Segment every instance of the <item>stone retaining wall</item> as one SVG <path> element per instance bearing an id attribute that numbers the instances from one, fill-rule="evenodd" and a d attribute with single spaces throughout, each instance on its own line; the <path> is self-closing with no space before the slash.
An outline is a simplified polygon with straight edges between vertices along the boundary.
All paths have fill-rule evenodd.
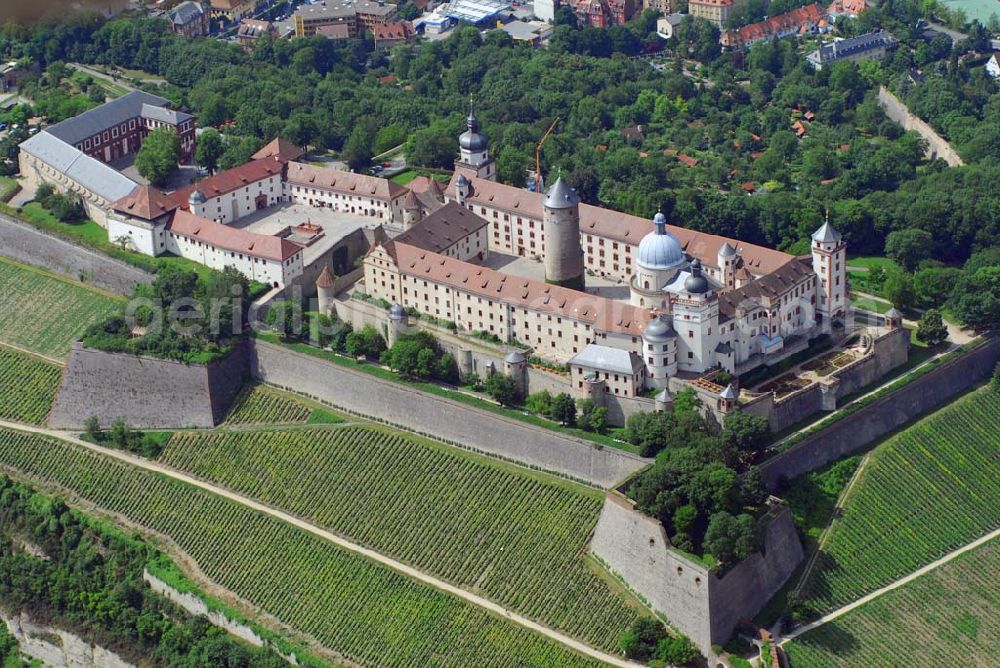
<path id="1" fill-rule="evenodd" d="M 430 394 L 424 393 L 402 384 L 382 379 L 276 345 L 256 340 L 251 357 L 251 373 L 258 380 L 314 397 L 323 402 L 453 444 L 509 459 L 533 467 L 560 473 L 607 489 L 648 464 L 649 460 L 612 448 L 603 447 Z"/>
<path id="2" fill-rule="evenodd" d="M 631 501 L 613 492 L 608 494 L 589 549 L 613 573 L 644 598 L 653 609 L 665 615 L 672 625 L 688 636 L 705 654 L 710 654 L 712 644 L 724 644 L 741 621 L 751 619 L 784 584 L 804 557 L 802 548 L 788 509 L 778 505 L 762 520 L 763 550 L 752 555 L 719 578 L 702 565 L 671 549 L 664 529 L 658 521 L 635 510 Z"/>
<path id="3" fill-rule="evenodd" d="M 765 482 L 772 489 L 778 487 L 782 479 L 792 479 L 853 453 L 908 423 L 917 416 L 934 409 L 964 393 L 989 376 L 1000 358 L 1000 338 L 992 337 L 984 344 L 974 350 L 948 362 L 838 421 L 821 431 L 809 436 L 762 464 L 760 468 Z"/>
<path id="4" fill-rule="evenodd" d="M 213 427 L 223 419 L 229 406 L 248 376 L 247 346 L 241 346 L 226 359 L 206 365 L 186 364 L 177 361 L 118 353 L 109 353 L 85 348 L 78 342 L 73 344 L 63 377 L 48 423 L 54 428 L 81 429 L 90 415 L 96 415 L 104 427 L 121 417 L 130 427 L 155 428 Z"/>
<path id="5" fill-rule="evenodd" d="M 916 131 L 927 143 L 926 156 L 931 159 L 941 158 L 951 167 L 962 166 L 964 162 L 955 149 L 926 122 L 910 112 L 903 102 L 894 95 L 885 87 L 881 85 L 878 95 L 878 101 L 889 118 L 899 124 L 906 130 Z"/>
<path id="6" fill-rule="evenodd" d="M 45 233 L 31 226 L 0 213 L 0 254 L 23 263 L 35 265 L 66 276 L 74 280 L 82 280 L 102 289 L 124 295 L 132 295 L 137 284 L 151 282 L 152 275 L 137 268 L 99 253 Z"/>

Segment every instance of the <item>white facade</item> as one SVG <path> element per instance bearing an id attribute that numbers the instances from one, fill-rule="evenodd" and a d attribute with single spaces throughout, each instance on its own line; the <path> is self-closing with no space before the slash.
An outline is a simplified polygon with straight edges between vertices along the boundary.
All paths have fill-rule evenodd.
<path id="1" fill-rule="evenodd" d="M 534 0 L 533 9 L 536 18 L 551 23 L 554 21 L 554 13 L 557 6 L 557 0 Z"/>
<path id="2" fill-rule="evenodd" d="M 284 183 L 284 191 L 286 200 L 302 205 L 331 208 L 335 211 L 367 216 L 374 218 L 389 224 L 403 224 L 404 218 L 403 202 L 405 198 L 405 192 L 393 198 L 383 198 L 336 191 L 328 188 L 309 186 L 298 184 Z"/>
<path id="3" fill-rule="evenodd" d="M 250 182 L 234 190 L 216 195 L 199 190 L 205 198 L 203 203 L 188 202 L 191 213 L 226 225 L 259 210 L 280 203 L 283 198 L 283 185 L 280 172 L 276 172 L 258 181 Z"/>
<path id="4" fill-rule="evenodd" d="M 203 265 L 220 271 L 228 267 L 234 267 L 250 280 L 273 286 L 287 285 L 303 273 L 303 261 L 301 251 L 284 261 L 253 256 L 249 254 L 224 249 L 199 240 L 190 238 L 184 235 L 167 232 L 167 247 L 170 252 Z"/>
<path id="5" fill-rule="evenodd" d="M 168 250 L 166 240 L 165 225 L 130 219 L 121 218 L 111 213 L 107 218 L 108 239 L 111 243 L 148 256 L 156 256 Z"/>

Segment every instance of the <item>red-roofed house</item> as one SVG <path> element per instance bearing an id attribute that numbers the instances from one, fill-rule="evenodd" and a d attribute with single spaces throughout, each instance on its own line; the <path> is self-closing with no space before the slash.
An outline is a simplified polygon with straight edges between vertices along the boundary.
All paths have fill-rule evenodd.
<path id="1" fill-rule="evenodd" d="M 743 26 L 736 30 L 725 31 L 720 37 L 720 42 L 724 47 L 733 48 L 746 48 L 759 41 L 782 38 L 788 36 L 818 32 L 820 28 L 820 23 L 825 19 L 826 13 L 820 4 L 811 4 L 770 18 L 763 21 Z"/>
<path id="2" fill-rule="evenodd" d="M 856 17 L 870 6 L 867 0 L 836 0 L 827 7 L 827 12 L 831 17 L 844 16 Z"/>
<path id="3" fill-rule="evenodd" d="M 373 26 L 373 35 L 376 48 L 390 48 L 413 37 L 414 33 L 412 26 L 408 21 L 400 21 L 391 23 L 377 24 Z"/>

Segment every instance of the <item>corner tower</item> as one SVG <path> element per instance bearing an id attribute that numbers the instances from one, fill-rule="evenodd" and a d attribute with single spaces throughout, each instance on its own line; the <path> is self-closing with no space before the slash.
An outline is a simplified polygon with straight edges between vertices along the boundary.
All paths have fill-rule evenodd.
<path id="1" fill-rule="evenodd" d="M 469 177 L 490 180 L 496 180 L 495 162 L 489 155 L 487 134 L 480 132 L 480 124 L 470 104 L 470 110 L 467 119 L 467 130 L 459 136 L 460 157 L 455 163 L 455 171 Z"/>
<path id="2" fill-rule="evenodd" d="M 550 189 L 546 192 L 543 203 L 544 262 L 546 282 L 583 291 L 585 284 L 584 256 L 580 240 L 579 206 L 580 200 L 575 192 L 560 176 Z"/>
<path id="3" fill-rule="evenodd" d="M 823 225 L 812 235 L 811 249 L 813 269 L 817 276 L 816 303 L 816 317 L 823 330 L 828 330 L 833 319 L 843 317 L 846 313 L 848 301 L 848 294 L 846 274 L 846 245 L 843 241 L 840 233 L 836 231 L 827 218 Z"/>

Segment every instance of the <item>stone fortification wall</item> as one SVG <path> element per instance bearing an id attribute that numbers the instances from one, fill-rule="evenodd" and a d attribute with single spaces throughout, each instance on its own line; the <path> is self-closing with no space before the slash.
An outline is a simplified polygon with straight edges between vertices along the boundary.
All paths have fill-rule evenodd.
<path id="1" fill-rule="evenodd" d="M 0 213 L 0 254 L 17 261 L 42 267 L 50 271 L 62 274 L 75 280 L 84 280 L 104 290 L 130 296 L 138 283 L 150 283 L 152 275 L 137 268 L 48 234 Z"/>
<path id="2" fill-rule="evenodd" d="M 21 654 L 51 668 L 136 668 L 134 664 L 129 663 L 116 654 L 102 647 L 90 644 L 74 634 L 51 626 L 35 624 L 26 613 L 11 614 L 3 613 L 0 615 L 10 632 L 19 643 Z"/>
<path id="3" fill-rule="evenodd" d="M 1000 338 L 994 337 L 978 348 L 946 363 L 889 394 L 878 399 L 825 429 L 809 436 L 762 464 L 760 468 L 766 484 L 774 490 L 782 479 L 792 479 L 857 451 L 883 436 L 906 424 L 919 415 L 936 408 L 970 389 L 976 384 L 989 376 L 1000 358 Z"/>
<path id="4" fill-rule="evenodd" d="M 839 381 L 835 399 L 839 400 L 867 386 L 881 378 L 891 370 L 905 363 L 909 357 L 910 339 L 910 332 L 904 327 L 887 332 L 872 342 L 872 354 L 834 374 Z"/>
<path id="5" fill-rule="evenodd" d="M 50 425 L 57 428 L 82 428 L 88 417 L 95 414 L 104 426 L 121 417 L 132 427 L 154 428 L 212 427 L 222 420 L 229 405 L 248 375 L 247 350 L 245 346 L 238 349 L 226 359 L 206 365 L 196 365 L 149 357 L 104 352 L 85 348 L 79 343 L 74 343 L 49 420 Z"/>
<path id="6" fill-rule="evenodd" d="M 648 460 L 611 448 L 605 448 L 433 395 L 421 392 L 410 387 L 264 342 L 255 340 L 251 357 L 252 374 L 258 380 L 312 396 L 324 402 L 444 441 L 516 461 L 529 466 L 552 471 L 607 488 L 648 464 Z"/>
<path id="7" fill-rule="evenodd" d="M 927 123 L 909 111 L 905 104 L 883 86 L 881 86 L 878 95 L 878 100 L 888 117 L 899 124 L 905 129 L 917 132 L 927 143 L 927 149 L 925 154 L 929 159 L 941 158 L 951 167 L 962 166 L 964 162 L 955 149 Z"/>
<path id="8" fill-rule="evenodd" d="M 763 549 L 733 568 L 720 579 L 703 566 L 672 550 L 662 525 L 634 509 L 630 501 L 613 492 L 608 494 L 590 546 L 591 552 L 683 633 L 687 635 L 706 653 L 710 653 L 712 644 L 725 644 L 738 622 L 753 617 L 790 576 L 802 559 L 802 548 L 786 507 L 779 507 L 765 518 Z"/>

